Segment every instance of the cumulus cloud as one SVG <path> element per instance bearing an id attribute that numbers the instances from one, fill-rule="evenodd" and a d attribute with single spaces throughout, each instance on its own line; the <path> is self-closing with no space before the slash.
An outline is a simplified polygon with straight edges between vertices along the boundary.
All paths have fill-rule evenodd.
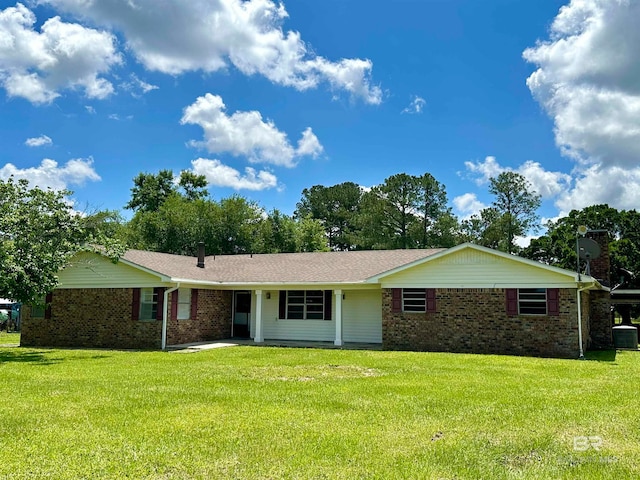
<path id="1" fill-rule="evenodd" d="M 473 162 L 469 161 L 465 162 L 465 166 L 467 170 L 478 185 L 484 185 L 488 183 L 490 178 L 496 177 L 501 173 L 505 171 L 514 171 L 524 176 L 531 184 L 536 193 L 540 194 L 543 199 L 549 199 L 557 197 L 560 193 L 564 192 L 571 185 L 572 179 L 571 175 L 556 171 L 547 171 L 540 163 L 529 160 L 524 163 L 515 169 L 501 166 L 493 156 L 487 156 L 484 161 Z"/>
<path id="2" fill-rule="evenodd" d="M 48 104 L 60 95 L 59 91 L 67 88 L 82 89 L 87 98 L 103 99 L 113 93 L 113 85 L 100 75 L 109 71 L 113 66 L 121 63 L 121 58 L 116 49 L 116 38 L 109 33 L 85 27 L 78 24 L 66 23 L 56 16 L 45 21 L 37 32 L 34 28 L 36 18 L 32 11 L 19 2 L 15 7 L 10 7 L 0 11 L 0 83 L 10 97 L 22 97 L 35 104 Z"/>
<path id="3" fill-rule="evenodd" d="M 640 171 L 638 165 L 640 154 L 640 58 L 640 30 L 637 26 L 640 15 L 640 2 L 633 0 L 573 0 L 561 9 L 551 25 L 549 38 L 524 51 L 523 58 L 537 66 L 537 70 L 527 79 L 527 84 L 535 98 L 554 121 L 556 142 L 564 155 L 576 161 L 573 187 L 560 192 L 555 205 L 564 212 L 598 203 L 607 203 L 616 208 L 637 208 L 640 189 Z"/>
<path id="4" fill-rule="evenodd" d="M 317 157 L 322 151 L 322 146 L 310 127 L 304 131 L 296 149 L 290 143 L 285 133 L 277 129 L 274 123 L 270 120 L 264 121 L 259 111 L 236 112 L 230 115 L 225 114 L 226 107 L 220 96 L 207 93 L 185 109 L 180 123 L 198 125 L 204 130 L 204 140 L 200 141 L 190 140 L 189 145 L 199 148 L 203 148 L 212 153 L 230 153 L 235 156 L 245 156 L 253 163 L 267 163 L 280 166 L 293 167 L 301 156 L 308 156 Z"/>
<path id="5" fill-rule="evenodd" d="M 147 69 L 175 75 L 190 71 L 214 72 L 232 65 L 247 75 L 260 74 L 274 83 L 304 90 L 315 88 L 322 83 L 327 83 L 332 89 L 346 92 L 371 104 L 379 104 L 382 100 L 382 92 L 379 86 L 373 85 L 371 80 L 372 62 L 367 59 L 342 59 L 334 62 L 318 55 L 303 41 L 299 32 L 282 30 L 282 25 L 288 14 L 283 4 L 268 0 L 191 0 L 187 2 L 180 0 L 164 0 L 160 9 L 157 0 L 39 0 L 45 3 L 80 18 L 121 32 L 126 40 L 128 48 Z"/>
<path id="6" fill-rule="evenodd" d="M 204 175 L 210 185 L 221 187 L 229 187 L 238 190 L 244 189 L 247 190 L 258 191 L 276 187 L 278 183 L 276 176 L 266 170 L 258 171 L 250 167 L 246 167 L 244 175 L 237 170 L 218 161 L 220 160 L 199 158 L 192 161 L 193 172 L 199 175 Z"/>
<path id="7" fill-rule="evenodd" d="M 404 109 L 403 109 L 401 113 L 405 114 L 418 114 L 422 113 L 423 109 L 427 102 L 421 97 L 414 95 L 410 104 Z"/>
<path id="8" fill-rule="evenodd" d="M 52 145 L 53 142 L 51 138 L 46 135 L 40 135 L 42 136 L 29 138 L 25 141 L 25 145 L 31 147 L 36 147 L 47 146 Z"/>
<path id="9" fill-rule="evenodd" d="M 37 186 L 41 188 L 51 188 L 55 190 L 63 190 L 72 185 L 82 185 L 87 181 L 100 181 L 100 177 L 93 168 L 93 161 L 90 157 L 89 159 L 74 159 L 70 160 L 63 166 L 59 166 L 56 161 L 49 159 L 44 159 L 38 167 L 20 169 L 9 162 L 0 169 L 0 178 L 7 179 L 12 176 L 17 179 L 27 179 L 32 186 Z"/>
<path id="10" fill-rule="evenodd" d="M 466 193 L 456 197 L 452 200 L 455 207 L 458 213 L 462 215 L 463 219 L 467 219 L 473 215 L 479 213 L 482 209 L 487 208 L 487 205 L 480 201 L 477 197 L 475 193 Z"/>

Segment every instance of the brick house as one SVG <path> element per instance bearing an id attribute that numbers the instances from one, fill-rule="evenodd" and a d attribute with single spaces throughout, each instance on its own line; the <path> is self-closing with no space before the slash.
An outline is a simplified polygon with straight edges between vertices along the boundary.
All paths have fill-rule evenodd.
<path id="1" fill-rule="evenodd" d="M 175 344 L 240 337 L 251 338 L 257 343 L 267 340 L 329 341 L 341 346 L 345 342 L 381 344 L 384 349 L 509 354 L 577 358 L 585 348 L 609 345 L 611 336 L 607 304 L 608 289 L 594 278 L 471 244 L 464 244 L 448 249 L 336 252 L 218 256 L 205 256 L 202 250 L 198 258 L 135 250 L 128 251 L 116 265 L 98 254 L 80 253 L 59 276 L 59 286 L 47 298 L 47 309 L 23 308 L 22 345 L 160 349 Z"/>

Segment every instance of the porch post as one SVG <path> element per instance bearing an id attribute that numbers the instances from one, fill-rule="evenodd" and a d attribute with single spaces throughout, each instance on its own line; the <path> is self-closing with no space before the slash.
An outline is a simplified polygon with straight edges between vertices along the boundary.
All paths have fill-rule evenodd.
<path id="1" fill-rule="evenodd" d="M 263 335 L 262 312 L 262 290 L 255 290 L 256 300 L 256 309 L 255 320 L 256 330 L 254 336 L 254 343 L 262 343 L 264 340 Z"/>
<path id="2" fill-rule="evenodd" d="M 335 339 L 334 344 L 337 346 L 343 346 L 342 333 L 342 290 L 339 289 L 334 291 L 335 299 Z"/>

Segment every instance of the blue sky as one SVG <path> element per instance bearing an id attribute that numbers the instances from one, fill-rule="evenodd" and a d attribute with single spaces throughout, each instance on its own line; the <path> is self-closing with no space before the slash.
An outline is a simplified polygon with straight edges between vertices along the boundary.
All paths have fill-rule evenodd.
<path id="1" fill-rule="evenodd" d="M 542 218 L 552 218 L 597 202 L 620 208 L 636 208 L 640 201 L 640 56 L 638 52 L 640 9 L 638 0 L 521 1 L 509 0 L 423 0 L 384 2 L 369 0 L 275 3 L 268 0 L 28 0 L 21 3 L 0 1 L 0 177 L 24 177 L 43 187 L 69 188 L 77 210 L 122 209 L 130 197 L 133 177 L 142 172 L 194 170 L 207 176 L 215 200 L 236 193 L 258 202 L 262 207 L 292 213 L 304 188 L 350 181 L 369 187 L 396 173 L 422 174 L 428 172 L 445 185 L 451 207 L 461 219 L 489 203 L 488 178 L 508 169 L 523 173 L 543 197 Z"/>

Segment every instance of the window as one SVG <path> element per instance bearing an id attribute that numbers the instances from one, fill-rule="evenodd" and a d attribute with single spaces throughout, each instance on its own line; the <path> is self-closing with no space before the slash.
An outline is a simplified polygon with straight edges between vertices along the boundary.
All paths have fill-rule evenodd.
<path id="1" fill-rule="evenodd" d="M 280 292 L 280 305 L 279 318 L 283 319 L 298 320 L 331 320 L 331 291 L 315 290 L 293 290 Z"/>
<path id="2" fill-rule="evenodd" d="M 178 289 L 177 314 L 177 319 L 182 320 L 189 319 L 191 315 L 191 289 L 183 288 Z"/>
<path id="3" fill-rule="evenodd" d="M 157 319 L 158 295 L 158 291 L 153 288 L 140 288 L 140 299 L 139 320 L 153 320 Z"/>
<path id="4" fill-rule="evenodd" d="M 426 290 L 423 288 L 404 288 L 403 291 L 403 311 L 412 312 L 426 312 Z"/>
<path id="5" fill-rule="evenodd" d="M 31 318 L 36 318 L 51 319 L 51 312 L 52 294 L 50 293 L 45 296 L 40 298 L 37 304 L 31 305 L 31 310 L 30 314 Z"/>
<path id="6" fill-rule="evenodd" d="M 391 305 L 393 313 L 399 313 L 403 312 L 414 313 L 437 313 L 436 302 L 436 288 L 393 288 L 391 291 Z"/>
<path id="7" fill-rule="evenodd" d="M 518 312 L 522 315 L 547 315 L 547 292 L 545 288 L 529 288 L 527 289 L 518 289 Z"/>
<path id="8" fill-rule="evenodd" d="M 39 304 L 31 306 L 31 315 L 30 313 L 31 318 L 44 318 L 45 316 L 45 306 L 39 303 Z"/>

